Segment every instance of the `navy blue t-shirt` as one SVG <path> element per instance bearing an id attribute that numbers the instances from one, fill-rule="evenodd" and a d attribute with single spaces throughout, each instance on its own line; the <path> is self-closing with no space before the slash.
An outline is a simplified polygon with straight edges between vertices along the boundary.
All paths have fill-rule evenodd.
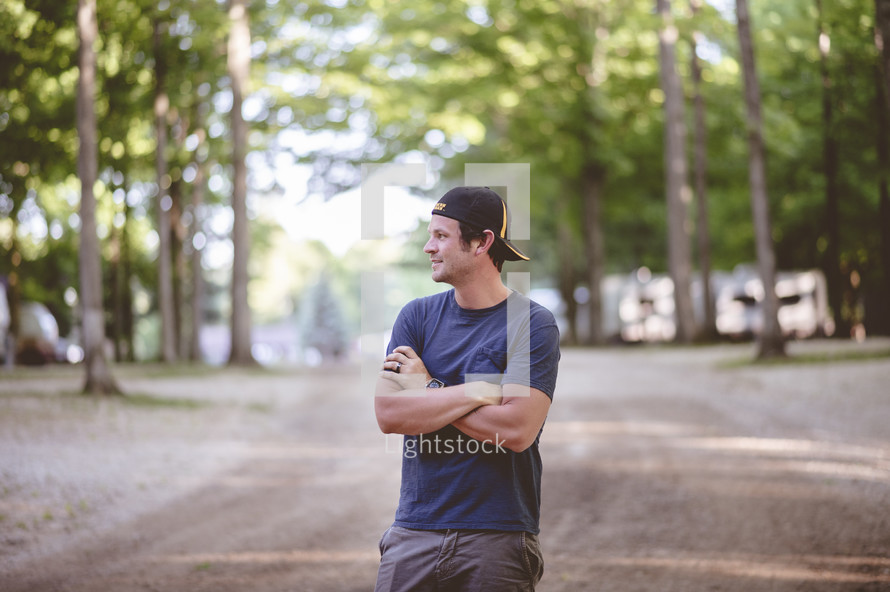
<path id="1" fill-rule="evenodd" d="M 450 425 L 433 433 L 403 437 L 401 490 L 395 525 L 415 529 L 484 529 L 539 533 L 540 488 L 542 465 L 538 447 L 540 432 L 531 447 L 520 453 L 510 451 L 497 439 L 485 442 L 474 440 Z M 553 316 L 548 310 L 516 292 L 494 307 L 478 310 L 463 309 L 456 303 L 453 289 L 442 293 L 412 301 L 402 309 L 394 326 L 388 352 L 399 346 L 409 345 L 422 359 L 430 375 L 451 386 L 482 379 L 501 384 L 519 384 L 539 389 L 552 399 L 556 382 L 559 357 L 559 333 Z"/>

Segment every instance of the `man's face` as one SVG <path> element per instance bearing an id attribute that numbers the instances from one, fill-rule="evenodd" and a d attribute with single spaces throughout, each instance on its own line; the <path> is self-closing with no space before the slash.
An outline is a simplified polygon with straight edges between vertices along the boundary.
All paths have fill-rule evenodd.
<path id="1" fill-rule="evenodd" d="M 453 219 L 438 215 L 433 215 L 428 230 L 430 237 L 424 248 L 424 252 L 430 256 L 432 267 L 432 279 L 437 282 L 442 282 L 454 285 L 462 280 L 470 279 L 470 273 L 473 269 L 474 259 L 474 249 L 468 249 L 461 243 L 459 223 Z"/>

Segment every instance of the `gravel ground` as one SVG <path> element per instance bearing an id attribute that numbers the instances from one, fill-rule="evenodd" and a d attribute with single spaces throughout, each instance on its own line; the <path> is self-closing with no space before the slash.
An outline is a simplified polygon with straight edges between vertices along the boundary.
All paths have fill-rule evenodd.
<path id="1" fill-rule="evenodd" d="M 377 565 L 377 539 L 392 520 L 398 493 L 399 442 L 376 431 L 371 398 L 361 390 L 358 370 L 347 366 L 317 371 L 170 370 L 156 367 L 118 369 L 128 399 L 90 399 L 74 394 L 82 378 L 77 368 L 17 371 L 0 379 L 0 591 L 242 591 L 353 591 L 372 589 Z M 890 356 L 890 339 L 863 343 L 818 341 L 790 344 L 796 363 L 750 365 L 751 345 L 680 348 L 630 348 L 564 351 L 556 397 L 541 441 L 545 468 L 541 535 L 547 567 L 538 591 L 890 590 Z"/>

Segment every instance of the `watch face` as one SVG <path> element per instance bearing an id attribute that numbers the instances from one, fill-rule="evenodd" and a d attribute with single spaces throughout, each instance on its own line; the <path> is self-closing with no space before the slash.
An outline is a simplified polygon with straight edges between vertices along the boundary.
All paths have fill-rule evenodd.
<path id="1" fill-rule="evenodd" d="M 429 388 L 440 388 L 444 387 L 444 383 L 441 381 L 437 379 L 433 378 L 427 383 L 426 387 Z"/>

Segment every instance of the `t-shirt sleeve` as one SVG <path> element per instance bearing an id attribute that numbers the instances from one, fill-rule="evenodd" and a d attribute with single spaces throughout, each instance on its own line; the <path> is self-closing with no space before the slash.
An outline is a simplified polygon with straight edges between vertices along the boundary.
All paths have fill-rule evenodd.
<path id="1" fill-rule="evenodd" d="M 391 353 L 396 347 L 403 346 L 409 346 L 420 356 L 423 350 L 421 341 L 419 337 L 421 325 L 420 321 L 422 312 L 419 300 L 415 300 L 410 302 L 401 309 L 393 326 L 390 340 L 387 349 L 387 355 Z"/>
<path id="2" fill-rule="evenodd" d="M 532 307 L 528 321 L 507 336 L 509 341 L 507 367 L 502 384 L 519 384 L 539 389 L 552 399 L 554 395 L 560 357 L 558 328 L 551 313 L 545 309 Z"/>

